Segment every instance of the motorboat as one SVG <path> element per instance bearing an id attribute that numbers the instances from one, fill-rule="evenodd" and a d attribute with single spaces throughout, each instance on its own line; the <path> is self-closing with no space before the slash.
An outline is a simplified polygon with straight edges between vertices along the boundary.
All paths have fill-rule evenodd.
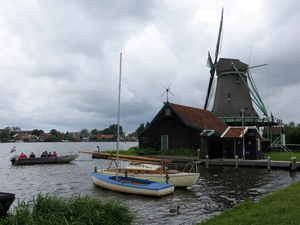
<path id="1" fill-rule="evenodd" d="M 17 155 L 13 156 L 10 161 L 15 165 L 19 165 L 38 164 L 48 164 L 65 163 L 69 163 L 74 160 L 79 156 L 75 154 L 71 154 L 73 155 L 64 155 L 53 157 L 47 157 L 23 158 L 19 158 L 19 156 Z"/>

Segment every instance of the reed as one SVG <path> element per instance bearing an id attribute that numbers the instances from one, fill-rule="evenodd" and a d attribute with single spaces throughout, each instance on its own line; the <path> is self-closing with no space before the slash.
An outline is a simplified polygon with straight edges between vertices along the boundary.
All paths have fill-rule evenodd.
<path id="1" fill-rule="evenodd" d="M 262 225 L 270 225 L 268 224 L 277 225 L 287 225 L 300 224 L 300 213 L 299 215 L 300 207 L 299 203 L 300 201 L 300 183 L 294 183 L 289 187 L 278 191 L 273 194 L 270 194 L 261 199 L 259 202 L 253 202 L 248 198 L 245 202 L 240 204 L 231 210 L 226 210 L 219 215 L 212 218 L 200 224 L 210 225 L 213 224 L 223 225 L 236 224 L 244 225 L 249 224 L 253 225 L 257 224 Z"/>
<path id="2" fill-rule="evenodd" d="M 55 195 L 50 197 L 50 194 L 40 194 L 35 199 L 33 196 L 33 201 L 22 201 L 18 200 L 18 205 L 13 209 L 13 213 L 10 213 L 7 217 L 0 220 L 0 224 L 6 225 L 21 224 L 27 225 L 28 224 L 38 225 L 43 224 L 93 224 L 109 224 L 113 225 L 122 224 L 131 224 L 138 221 L 136 212 L 132 212 L 127 206 L 113 200 L 105 201 L 98 199 L 92 198 L 89 196 L 81 197 L 83 196 L 74 196 L 66 199 Z"/>

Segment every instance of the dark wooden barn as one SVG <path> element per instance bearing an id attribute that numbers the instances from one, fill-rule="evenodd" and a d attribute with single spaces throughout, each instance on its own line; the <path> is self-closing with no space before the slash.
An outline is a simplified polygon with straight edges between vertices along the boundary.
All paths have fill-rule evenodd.
<path id="1" fill-rule="evenodd" d="M 224 138 L 224 157 L 227 158 L 235 158 L 236 154 L 239 158 L 242 158 L 244 153 L 243 152 L 243 146 L 245 146 L 245 159 L 250 159 L 254 160 L 257 159 L 261 159 L 262 155 L 262 137 L 260 133 L 257 128 L 254 126 L 252 127 L 228 127 L 226 131 L 223 133 L 221 137 Z M 245 134 L 244 139 L 243 141 L 243 133 Z"/>
<path id="2" fill-rule="evenodd" d="M 223 139 L 220 138 L 221 134 L 229 127 L 221 120 L 219 118 L 209 111 L 191 107 L 176 104 L 167 102 L 164 105 L 148 126 L 139 134 L 139 144 L 140 148 L 153 148 L 157 150 L 191 148 L 200 149 L 201 158 L 205 158 L 205 155 L 209 155 L 212 158 L 218 158 L 223 156 L 222 150 L 223 148 Z"/>

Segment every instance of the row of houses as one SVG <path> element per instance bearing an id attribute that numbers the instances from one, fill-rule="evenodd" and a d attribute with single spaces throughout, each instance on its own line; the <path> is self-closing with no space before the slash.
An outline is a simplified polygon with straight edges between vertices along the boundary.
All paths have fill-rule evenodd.
<path id="1" fill-rule="evenodd" d="M 65 134 L 60 134 L 57 139 L 64 140 L 70 140 L 78 142 L 86 142 L 98 140 L 114 140 L 114 135 L 93 134 L 81 134 L 77 132 L 72 132 L 67 135 Z M 56 138 L 56 136 L 54 136 L 49 133 L 43 133 L 38 136 L 30 134 L 31 133 L 18 133 L 12 136 L 13 139 L 24 140 L 32 142 L 41 142 L 49 138 Z M 125 135 L 120 135 L 120 140 L 123 141 L 127 140 L 130 141 L 136 141 L 137 139 L 137 135 L 130 135 L 129 137 L 125 137 Z"/>

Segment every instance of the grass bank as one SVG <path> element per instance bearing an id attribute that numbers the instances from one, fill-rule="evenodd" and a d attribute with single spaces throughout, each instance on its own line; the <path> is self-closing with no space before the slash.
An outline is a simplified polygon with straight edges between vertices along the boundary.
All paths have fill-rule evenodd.
<path id="1" fill-rule="evenodd" d="M 39 194 L 37 198 L 33 198 L 33 201 L 18 201 L 18 205 L 13 209 L 13 213 L 8 215 L 6 218 L 1 218 L 0 223 L 2 225 L 11 225 L 20 224 L 24 225 L 59 224 L 61 225 L 66 224 L 109 224 L 111 225 L 128 224 L 137 223 L 137 218 L 136 213 L 131 211 L 129 207 L 125 206 L 118 202 L 111 200 L 106 202 L 99 199 L 95 199 L 88 196 L 83 197 L 79 196 L 66 199 L 56 196 L 51 196 L 48 194 L 43 195 Z"/>
<path id="2" fill-rule="evenodd" d="M 298 162 L 300 159 L 300 154 L 299 152 L 295 153 L 278 152 L 273 151 L 268 153 L 262 153 L 265 154 L 268 158 L 270 155 L 271 159 L 271 160 L 278 161 L 291 161 L 291 157 L 296 157 Z"/>
<path id="3" fill-rule="evenodd" d="M 161 155 L 176 156 L 181 156 L 196 157 L 198 156 L 198 152 L 197 149 L 189 149 L 181 148 L 179 149 L 172 149 L 162 150 L 158 151 L 157 155 Z M 138 147 L 133 147 L 128 150 L 119 150 L 119 154 L 128 155 L 138 155 L 138 153 L 152 152 L 156 152 L 156 150 L 151 148 L 141 149 Z M 117 151 L 116 150 L 112 150 L 110 151 L 106 151 L 107 153 L 111 153 L 116 154 Z"/>
<path id="4" fill-rule="evenodd" d="M 277 191 L 276 193 L 267 195 L 258 202 L 252 202 L 248 199 L 231 210 L 226 210 L 219 215 L 212 218 L 200 224 L 210 225 L 214 224 L 223 225 L 230 225 L 235 224 L 244 225 L 271 225 L 287 225 L 300 224 L 300 213 L 299 215 L 300 207 L 300 182 L 292 184 L 290 187 Z"/>

